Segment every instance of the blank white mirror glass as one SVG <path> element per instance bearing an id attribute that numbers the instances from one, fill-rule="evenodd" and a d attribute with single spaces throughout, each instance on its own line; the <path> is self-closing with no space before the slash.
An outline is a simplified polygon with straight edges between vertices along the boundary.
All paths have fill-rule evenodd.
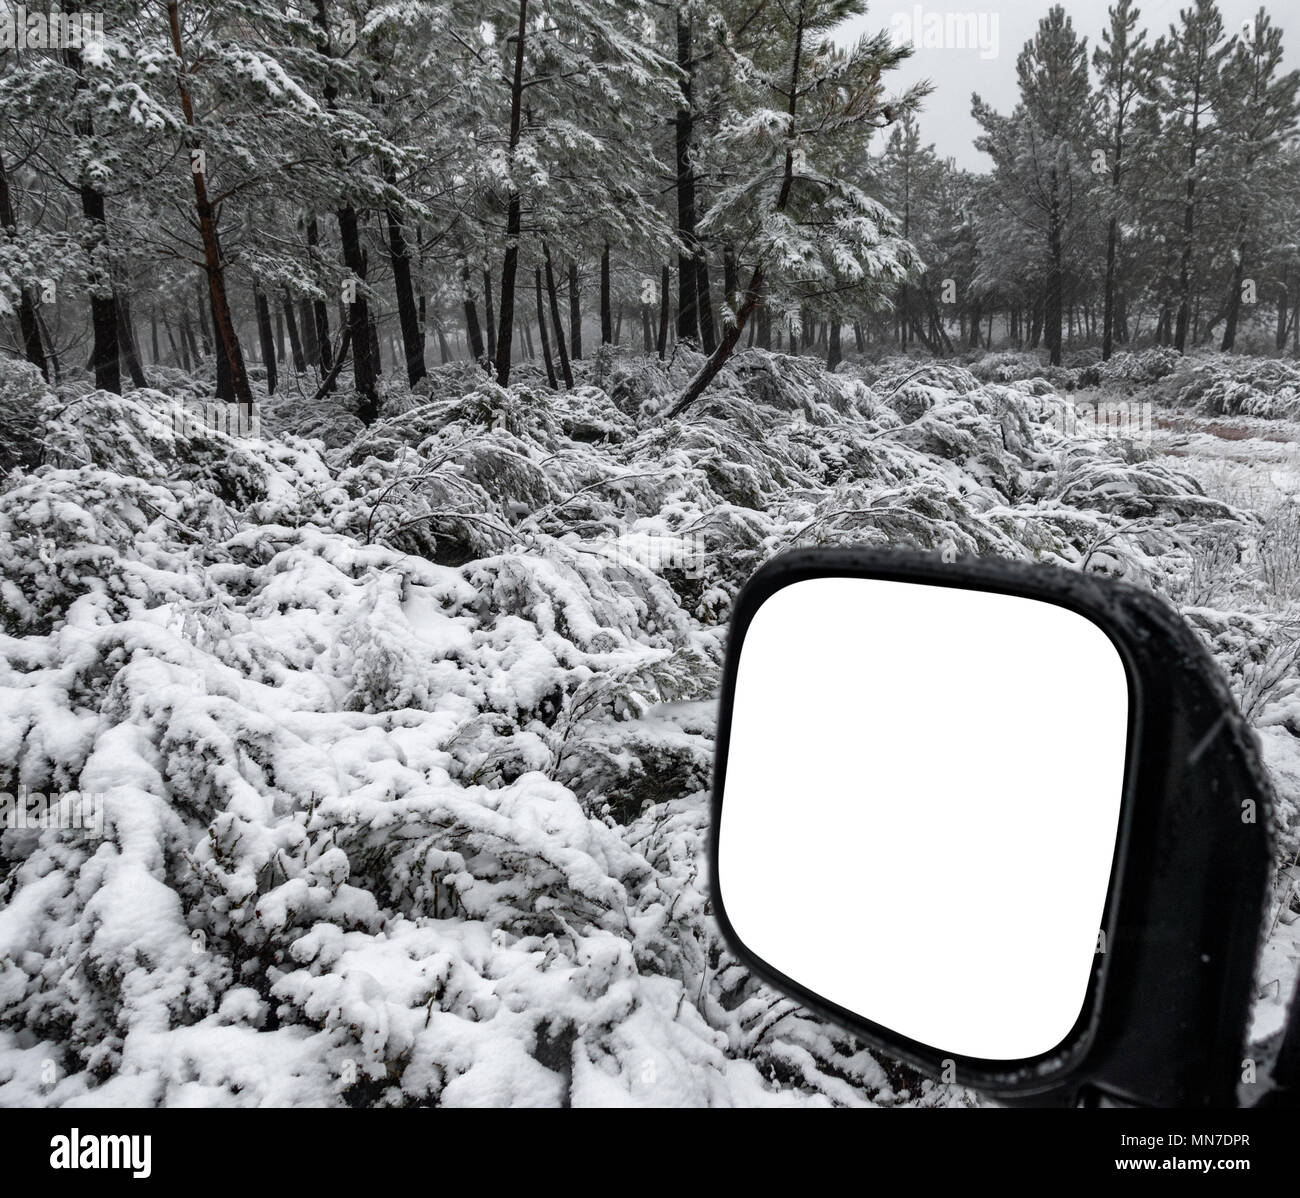
<path id="1" fill-rule="evenodd" d="M 918 584 L 837 577 L 791 583 L 762 603 L 745 634 L 736 682 L 719 833 L 718 886 L 732 928 L 751 951 L 800 985 L 857 1015 L 945 1053 L 1007 1061 L 1048 1053 L 1068 1036 L 1085 1002 L 1113 863 L 1126 758 L 1129 691 L 1117 648 L 1095 623 L 1062 607 L 1026 598 Z"/>

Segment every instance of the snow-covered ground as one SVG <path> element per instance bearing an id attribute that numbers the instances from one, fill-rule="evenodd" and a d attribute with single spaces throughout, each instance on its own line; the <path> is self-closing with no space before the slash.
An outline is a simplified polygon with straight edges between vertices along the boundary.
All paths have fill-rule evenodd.
<path id="1" fill-rule="evenodd" d="M 264 404 L 261 439 L 243 439 L 176 417 L 175 399 L 196 389 L 174 371 L 124 398 L 75 389 L 55 397 L 23 364 L 0 365 L 0 452 L 14 469 L 0 493 L 0 790 L 98 796 L 103 825 L 0 833 L 0 1104 L 968 1104 L 975 1100 L 873 1055 L 756 982 L 726 954 L 710 914 L 703 862 L 715 687 L 729 602 L 758 564 L 791 545 L 861 543 L 953 548 L 1123 575 L 1178 602 L 1224 666 L 1260 733 L 1278 791 L 1279 863 L 1296 854 L 1300 768 L 1294 589 L 1294 446 L 1262 436 L 1235 440 L 1163 426 L 1150 446 L 1065 432 L 1069 378 L 1009 355 L 974 363 L 861 362 L 828 376 L 816 361 L 747 351 L 681 422 L 661 415 L 697 361 L 684 351 L 670 364 L 602 354 L 582 364 L 576 390 L 551 394 L 528 366 L 506 392 L 457 366 L 437 371 L 422 395 L 390 394 L 383 422 L 364 430 L 340 400 L 316 408 L 289 394 Z M 1283 909 L 1261 967 L 1257 1034 L 1273 1032 L 1295 968 L 1296 926 Z M 1133 358 L 1099 384 L 1176 410 L 1167 378 Z M 1221 440 L 1252 486 L 1269 479 L 1267 503 L 1215 481 Z"/>

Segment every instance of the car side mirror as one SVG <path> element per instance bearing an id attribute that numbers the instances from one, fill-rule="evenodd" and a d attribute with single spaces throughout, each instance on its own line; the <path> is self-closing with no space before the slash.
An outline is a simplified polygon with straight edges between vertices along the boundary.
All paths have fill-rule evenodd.
<path id="1" fill-rule="evenodd" d="M 1215 663 L 1175 611 L 1145 591 L 1080 573 L 1008 562 L 889 551 L 833 549 L 790 553 L 763 567 L 737 598 L 731 624 L 716 747 L 711 854 L 715 910 L 730 947 L 764 980 L 914 1068 L 1010 1101 L 1056 1104 L 1106 1099 L 1160 1107 L 1235 1106 L 1269 867 L 1270 790 L 1252 738 Z"/>

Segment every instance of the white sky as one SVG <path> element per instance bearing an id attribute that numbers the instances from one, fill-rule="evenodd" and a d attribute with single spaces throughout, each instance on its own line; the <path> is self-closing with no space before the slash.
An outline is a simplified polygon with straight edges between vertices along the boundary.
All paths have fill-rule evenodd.
<path id="1" fill-rule="evenodd" d="M 976 0 L 968 7 L 948 0 L 927 0 L 919 5 L 909 0 L 873 0 L 865 16 L 846 22 L 836 39 L 849 44 L 864 34 L 886 29 L 898 32 L 915 27 L 917 9 L 923 17 L 978 14 L 985 31 L 997 35 L 990 48 L 926 48 L 919 44 L 914 55 L 892 74 L 891 92 L 928 78 L 936 85 L 919 118 L 924 142 L 933 143 L 941 157 L 954 157 L 959 166 L 982 172 L 989 167 L 988 159 L 971 145 L 979 130 L 970 114 L 971 92 L 977 92 L 1000 111 L 1009 112 L 1016 99 L 1015 60 L 1051 6 L 1051 0 Z M 1108 22 L 1106 0 L 1061 0 L 1078 33 L 1088 39 L 1089 58 Z M 1288 69 L 1300 68 L 1300 33 L 1295 8 L 1274 1 L 1263 4 L 1276 26 L 1282 28 Z M 1147 29 L 1149 42 L 1166 32 L 1188 0 L 1151 0 L 1140 4 L 1139 24 Z M 1261 0 L 1218 0 L 1227 32 L 1233 33 L 1259 9 Z"/>

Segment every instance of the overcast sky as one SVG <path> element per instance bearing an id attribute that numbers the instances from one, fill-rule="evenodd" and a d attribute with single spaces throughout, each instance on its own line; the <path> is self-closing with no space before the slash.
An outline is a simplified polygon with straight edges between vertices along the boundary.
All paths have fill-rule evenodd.
<path id="1" fill-rule="evenodd" d="M 941 156 L 956 158 L 958 165 L 982 172 L 990 167 L 988 158 L 974 149 L 972 142 L 979 130 L 970 114 L 971 92 L 977 92 L 1000 111 L 1009 112 L 1016 100 L 1015 62 L 1020 51 L 1051 6 L 1050 0 L 978 0 L 970 7 L 943 0 L 927 0 L 919 5 L 904 0 L 873 0 L 866 15 L 846 23 L 837 39 L 851 43 L 864 34 L 886 29 L 916 45 L 916 54 L 892 75 L 892 92 L 925 78 L 936 85 L 919 118 L 924 141 L 933 143 Z M 1106 0 L 1061 0 L 1079 34 L 1088 40 L 1089 58 L 1108 22 Z M 1148 30 L 1149 41 L 1166 32 L 1188 0 L 1148 0 L 1140 5 L 1140 24 Z M 1283 30 L 1287 67 L 1300 69 L 1300 21 L 1293 19 L 1294 8 L 1275 2 L 1264 4 L 1275 25 Z M 976 45 L 936 47 L 924 45 L 926 28 L 934 29 L 950 15 L 964 17 L 963 27 L 973 31 Z M 1229 34 L 1236 31 L 1260 8 L 1260 0 L 1220 0 L 1219 7 Z M 919 25 L 920 34 L 916 37 L 905 36 Z"/>

